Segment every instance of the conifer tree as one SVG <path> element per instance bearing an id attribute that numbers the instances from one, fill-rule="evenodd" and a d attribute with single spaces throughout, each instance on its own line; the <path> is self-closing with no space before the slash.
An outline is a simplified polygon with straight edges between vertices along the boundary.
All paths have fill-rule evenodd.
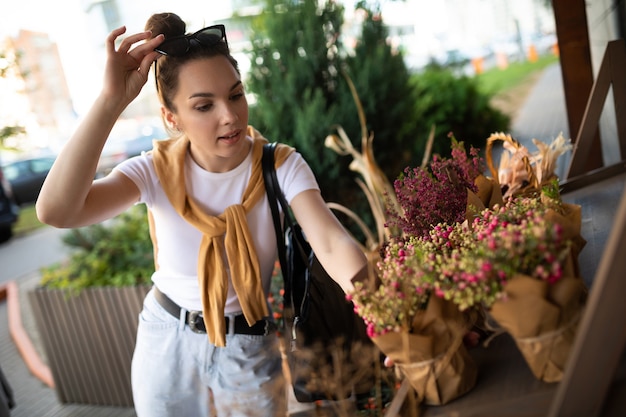
<path id="1" fill-rule="evenodd" d="M 321 7 L 316 0 L 293 1 L 267 0 L 266 10 L 253 25 L 250 77 L 248 81 L 249 90 L 256 96 L 256 102 L 251 108 L 250 121 L 270 140 L 288 143 L 296 147 L 305 157 L 317 175 L 322 189 L 332 189 L 326 179 L 338 176 L 337 155 L 324 147 L 324 139 L 330 132 L 332 124 L 339 122 L 335 117 L 337 103 L 336 88 L 339 60 L 337 40 L 343 20 L 343 8 L 334 2 L 327 2 Z"/>
<path id="2" fill-rule="evenodd" d="M 393 50 L 387 41 L 389 33 L 377 8 L 368 9 L 366 2 L 360 1 L 356 6 L 365 16 L 360 37 L 357 42 L 354 52 L 345 59 L 345 67 L 356 88 L 366 116 L 368 131 L 374 134 L 374 148 L 377 161 L 388 177 L 394 179 L 411 161 L 415 155 L 421 156 L 428 133 L 427 129 L 420 129 L 414 117 L 414 105 L 416 98 L 410 79 L 410 75 L 401 52 Z M 342 106 L 343 113 L 339 116 L 350 138 L 360 139 L 360 128 L 354 105 L 350 106 Z M 342 101 L 352 101 L 345 83 L 339 87 L 342 92 Z"/>
<path id="3" fill-rule="evenodd" d="M 335 2 L 311 0 L 293 1 L 268 0 L 265 12 L 253 25 L 250 78 L 248 82 L 249 89 L 257 98 L 251 109 L 250 121 L 269 139 L 282 141 L 293 145 L 302 153 L 314 170 L 326 198 L 354 208 L 358 201 L 366 205 L 360 190 L 354 183 L 355 175 L 348 168 L 349 162 L 323 146 L 327 134 L 334 133 L 334 125 L 341 125 L 358 147 L 360 143 L 361 133 L 356 105 L 343 74 L 347 74 L 355 84 L 360 98 L 365 108 L 368 131 L 374 131 L 376 156 L 390 177 L 394 178 L 409 160 L 400 158 L 403 143 L 414 140 L 409 134 L 414 98 L 409 92 L 408 72 L 401 55 L 393 53 L 386 42 L 387 32 L 377 13 L 367 13 L 362 36 L 356 47 L 354 55 L 348 57 L 341 41 L 344 9 Z"/>

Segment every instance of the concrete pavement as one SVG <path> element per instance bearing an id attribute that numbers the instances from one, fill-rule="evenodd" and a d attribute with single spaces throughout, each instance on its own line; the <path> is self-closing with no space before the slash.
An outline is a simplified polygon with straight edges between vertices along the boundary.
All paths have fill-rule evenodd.
<path id="1" fill-rule="evenodd" d="M 534 152 L 537 148 L 532 142 L 533 137 L 549 145 L 561 132 L 566 139 L 576 139 L 570 137 L 560 64 L 556 63 L 544 69 L 542 75 L 530 92 L 524 104 L 513 121 L 510 134 L 530 151 Z M 571 152 L 561 156 L 557 163 L 556 174 L 563 179 L 569 166 Z"/>
<path id="2" fill-rule="evenodd" d="M 26 236 L 13 238 L 7 242 L 0 245 L 0 284 L 12 280 L 18 280 L 22 277 L 30 275 L 37 272 L 43 267 L 51 265 L 64 259 L 70 252 L 70 248 L 64 245 L 61 239 L 62 235 L 69 232 L 65 229 L 58 229 L 50 227 L 45 227 L 34 231 Z"/>

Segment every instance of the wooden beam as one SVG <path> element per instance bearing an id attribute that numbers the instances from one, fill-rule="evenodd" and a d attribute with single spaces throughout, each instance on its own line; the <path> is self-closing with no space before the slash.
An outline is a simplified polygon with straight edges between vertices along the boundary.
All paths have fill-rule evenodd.
<path id="1" fill-rule="evenodd" d="M 626 80 L 623 75 L 626 64 L 626 45 L 623 39 L 608 42 L 605 53 L 590 94 L 579 130 L 575 140 L 575 145 L 566 179 L 592 172 L 587 168 L 588 155 L 593 151 L 593 142 L 598 131 L 599 122 L 611 85 L 613 86 L 613 94 L 617 125 L 618 138 L 621 160 L 626 159 Z"/>
<path id="2" fill-rule="evenodd" d="M 552 0 L 555 19 L 558 44 L 570 135 L 573 139 L 577 137 L 586 106 L 594 81 L 588 31 L 585 0 Z M 596 131 L 584 170 L 589 171 L 602 167 L 603 163 L 601 143 L 599 131 Z"/>
<path id="3" fill-rule="evenodd" d="M 612 81 L 614 104 L 616 115 L 617 130 L 620 147 L 621 157 L 622 161 L 626 159 L 626 76 L 624 76 L 626 69 L 626 40 L 622 38 L 609 43 L 611 61 L 610 62 L 610 69 Z"/>
<path id="4" fill-rule="evenodd" d="M 620 204 L 615 216 L 612 230 L 602 255 L 601 261 L 596 273 L 587 303 L 563 378 L 559 385 L 548 416 L 553 417 L 591 417 L 600 416 L 615 373 L 626 346 L 626 304 L 623 297 L 626 292 L 626 281 L 623 274 L 626 269 L 626 258 L 623 251 L 626 246 L 626 192 L 623 192 Z"/>

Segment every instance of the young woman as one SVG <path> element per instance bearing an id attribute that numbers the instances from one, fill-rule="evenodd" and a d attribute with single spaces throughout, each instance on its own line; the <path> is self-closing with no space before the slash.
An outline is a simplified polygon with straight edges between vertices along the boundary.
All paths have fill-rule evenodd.
<path id="1" fill-rule="evenodd" d="M 140 319 L 132 368 L 132 384 L 137 416 L 209 416 L 209 395 L 211 391 L 218 416 L 285 416 L 285 395 L 277 337 L 273 330 L 267 297 L 277 250 L 270 209 L 264 191 L 260 162 L 262 146 L 266 140 L 248 124 L 248 107 L 237 63 L 229 53 L 224 27 L 218 24 L 187 35 L 184 22 L 174 13 L 154 14 L 146 24 L 147 31 L 125 37 L 116 49 L 115 42 L 125 31 L 124 27 L 114 30 L 106 40 L 107 60 L 103 89 L 86 116 L 56 160 L 42 188 L 36 207 L 40 221 L 57 227 L 72 228 L 96 223 L 118 215 L 136 203 L 144 203 L 150 211 L 156 249 L 156 270 L 152 277 L 154 287 L 146 297 Z M 352 289 L 352 278 L 359 278 L 366 269 L 366 257 L 326 206 L 310 168 L 299 154 L 283 144 L 277 152 L 277 173 L 280 185 L 324 268 L 346 290 Z M 104 178 L 93 181 L 99 156 L 115 122 L 144 86 L 153 63 L 163 119 L 173 138 L 156 142 L 153 152 L 126 160 Z"/>

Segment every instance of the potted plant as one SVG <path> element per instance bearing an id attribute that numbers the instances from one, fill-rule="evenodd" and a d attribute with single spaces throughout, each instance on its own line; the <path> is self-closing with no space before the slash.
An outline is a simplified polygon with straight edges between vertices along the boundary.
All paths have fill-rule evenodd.
<path id="1" fill-rule="evenodd" d="M 67 261 L 43 269 L 40 285 L 28 294 L 50 368 L 52 372 L 59 401 L 65 403 L 81 403 L 129 407 L 133 406 L 130 378 L 130 366 L 134 347 L 139 314 L 143 300 L 150 287 L 150 279 L 154 269 L 153 251 L 145 208 L 136 206 L 109 222 L 72 230 L 63 237 L 64 243 L 76 249 Z"/>

